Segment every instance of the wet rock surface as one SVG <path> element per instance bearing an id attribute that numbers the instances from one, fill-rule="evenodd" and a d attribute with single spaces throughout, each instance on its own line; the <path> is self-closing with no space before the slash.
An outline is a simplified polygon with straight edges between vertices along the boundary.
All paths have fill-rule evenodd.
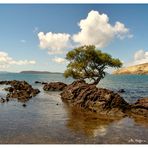
<path id="1" fill-rule="evenodd" d="M 27 101 L 31 98 L 37 95 L 40 91 L 41 90 L 32 88 L 32 86 L 28 83 L 25 81 L 20 81 L 15 80 L 11 81 L 0 81 L 0 84 L 10 85 L 11 86 L 6 88 L 3 90 L 8 91 L 7 95 L 6 96 L 6 100 L 9 100 L 9 98 L 16 98 L 20 101 L 23 102 Z"/>
<path id="2" fill-rule="evenodd" d="M 138 100 L 137 101 L 137 102 L 131 105 L 131 114 L 135 116 L 139 115 L 140 116 L 148 117 L 148 98 L 142 98 Z"/>
<path id="3" fill-rule="evenodd" d="M 98 88 L 94 85 L 92 85 L 88 84 L 83 81 L 77 81 L 67 86 L 61 94 L 61 97 L 63 101 L 68 103 L 71 106 L 77 106 L 80 108 L 94 112 L 98 113 L 112 116 L 113 115 L 120 116 L 124 116 L 125 114 L 125 109 L 126 111 L 129 107 L 129 105 L 119 94 L 109 90 L 101 88 Z"/>
<path id="4" fill-rule="evenodd" d="M 118 90 L 119 93 L 124 93 L 126 91 L 123 89 Z"/>
<path id="5" fill-rule="evenodd" d="M 89 84 L 85 83 L 85 81 L 81 80 L 83 81 L 76 81 L 66 87 L 61 94 L 61 97 L 64 102 L 73 107 L 78 107 L 78 108 L 97 113 L 110 116 L 123 116 L 132 115 L 137 116 L 148 117 L 148 98 L 141 99 L 136 102 L 136 103 L 131 105 L 126 102 L 119 94 L 107 89 L 99 88 L 98 88 L 94 85 Z"/>
<path id="6" fill-rule="evenodd" d="M 34 83 L 39 84 L 44 84 L 42 85 L 47 84 L 49 83 L 45 82 L 35 81 Z"/>
<path id="7" fill-rule="evenodd" d="M 64 90 L 64 89 L 67 85 L 67 84 L 60 82 L 50 82 L 52 83 L 48 83 L 44 85 L 43 89 L 46 91 L 60 91 Z"/>

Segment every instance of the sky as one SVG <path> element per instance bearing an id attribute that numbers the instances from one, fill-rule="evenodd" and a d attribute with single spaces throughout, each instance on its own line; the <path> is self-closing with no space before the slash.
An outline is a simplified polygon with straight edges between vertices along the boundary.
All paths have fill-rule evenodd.
<path id="1" fill-rule="evenodd" d="M 18 72 L 24 70 L 36 70 L 56 72 L 63 72 L 66 68 L 67 62 L 65 58 L 67 52 L 76 47 L 84 45 L 95 45 L 97 49 L 110 54 L 115 58 L 119 58 L 123 63 L 124 67 L 148 62 L 148 21 L 147 17 L 148 11 L 148 5 L 140 4 L 103 4 L 0 4 L 0 71 L 5 71 Z"/>

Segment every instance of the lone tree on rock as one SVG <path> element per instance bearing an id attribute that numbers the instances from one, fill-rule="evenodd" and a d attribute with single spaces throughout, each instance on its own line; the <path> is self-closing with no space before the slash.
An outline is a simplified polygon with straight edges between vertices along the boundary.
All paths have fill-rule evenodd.
<path id="1" fill-rule="evenodd" d="M 64 73 L 64 75 L 67 79 L 67 77 L 72 77 L 75 79 L 81 79 L 83 80 L 88 79 L 93 80 L 93 84 L 97 85 L 100 81 L 101 79 L 105 77 L 105 73 L 106 74 L 104 70 L 109 67 L 111 67 L 118 68 L 122 66 L 121 60 L 112 58 L 110 54 L 104 53 L 99 50 L 97 50 L 95 46 L 91 45 L 87 46 L 82 46 L 78 48 L 76 48 L 72 50 L 67 53 L 66 58 L 69 62 L 68 66 L 67 64 L 67 69 Z"/>

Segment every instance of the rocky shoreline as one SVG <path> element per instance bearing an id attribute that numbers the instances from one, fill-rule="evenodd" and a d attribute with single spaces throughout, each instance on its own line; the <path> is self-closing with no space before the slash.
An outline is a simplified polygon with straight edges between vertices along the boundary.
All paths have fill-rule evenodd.
<path id="1" fill-rule="evenodd" d="M 49 82 L 51 83 L 35 81 L 36 85 L 38 83 L 43 85 L 43 90 L 46 91 L 63 91 L 60 93 L 62 101 L 72 108 L 77 108 L 77 110 L 82 110 L 86 112 L 89 112 L 109 117 L 122 117 L 129 116 L 147 118 L 148 116 L 148 98 L 143 98 L 139 99 L 136 103 L 132 104 L 127 103 L 120 95 L 119 93 L 122 93 L 126 91 L 122 90 L 119 90 L 118 93 L 114 92 L 110 90 L 101 88 L 97 88 L 95 85 L 89 84 L 82 80 L 78 80 L 80 81 L 75 81 L 71 84 L 68 85 L 64 83 L 60 82 Z M 8 91 L 6 98 L 7 99 L 1 98 L 0 103 L 8 102 L 10 98 L 11 99 L 16 98 L 18 101 L 25 102 L 37 95 L 41 91 L 38 89 L 34 89 L 30 84 L 25 81 L 20 81 L 15 80 L 11 81 L 0 81 L 0 85 L 11 85 L 3 90 Z M 24 107 L 26 106 L 23 103 Z"/>
<path id="2" fill-rule="evenodd" d="M 25 81 L 20 81 L 14 80 L 12 81 L 0 81 L 0 85 L 7 85 L 11 86 L 4 89 L 4 90 L 8 92 L 6 96 L 6 99 L 2 98 L 1 99 L 1 103 L 3 103 L 7 101 L 8 103 L 9 99 L 14 99 L 15 97 L 18 101 L 22 102 L 26 102 L 27 101 L 38 94 L 39 92 L 40 94 L 40 90 L 38 89 L 34 89 L 30 84 Z M 25 106 L 24 103 L 23 106 Z"/>
<path id="3" fill-rule="evenodd" d="M 76 81 L 66 87 L 61 94 L 61 99 L 65 102 L 70 106 L 72 107 L 76 107 L 83 110 L 96 113 L 100 115 L 103 115 L 111 117 L 117 117 L 132 116 L 148 118 L 148 98 L 143 98 L 139 99 L 136 103 L 132 104 L 128 104 L 119 94 L 107 89 L 98 88 L 94 85 L 88 84 L 84 82 L 86 81 Z"/>

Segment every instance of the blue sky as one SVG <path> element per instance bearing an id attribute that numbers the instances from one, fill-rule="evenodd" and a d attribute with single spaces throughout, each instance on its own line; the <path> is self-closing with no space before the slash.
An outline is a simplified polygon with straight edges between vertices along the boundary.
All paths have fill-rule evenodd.
<path id="1" fill-rule="evenodd" d="M 131 5 L 95 4 L 54 4 L 56 5 L 50 4 L 28 4 L 19 5 L 13 4 L 0 4 L 0 65 L 1 71 L 11 71 L 16 72 L 23 70 L 42 70 L 63 72 L 66 67 L 66 63 L 63 58 L 64 58 L 67 51 L 76 46 L 84 44 L 87 39 L 89 43 L 95 43 L 97 47 L 103 51 L 108 53 L 112 55 L 113 57 L 121 59 L 124 63 L 125 66 L 130 65 L 138 64 L 148 62 L 148 21 L 147 17 L 148 11 L 148 5 L 137 5 L 131 4 Z M 95 18 L 100 25 L 103 20 L 104 16 L 101 14 L 105 14 L 109 20 L 103 25 L 105 34 L 100 34 L 98 26 L 97 31 L 93 33 L 93 29 L 92 31 L 91 38 L 89 37 L 90 31 L 86 32 L 94 24 L 93 20 L 91 21 L 91 17 Z M 78 25 L 82 19 L 86 21 L 81 27 Z M 55 52 L 57 45 L 58 44 L 58 51 L 62 51 L 59 53 Z M 92 37 L 97 37 L 98 39 L 90 41 Z M 50 31 L 50 37 L 46 36 Z M 105 26 L 108 27 L 108 24 L 110 29 L 106 29 Z M 61 34 L 61 38 L 58 38 L 60 32 Z M 50 42 L 45 42 L 45 38 L 49 41 Z M 116 25 L 116 22 L 120 22 L 120 24 Z M 121 23 L 125 25 L 121 27 Z M 60 42 L 64 38 L 65 36 L 65 40 Z M 64 41 L 66 45 L 62 45 Z M 52 54 L 48 52 L 52 50 Z M 73 37 L 74 35 L 76 35 L 74 40 Z M 60 40 L 55 40 L 55 37 Z M 96 22 L 96 29 L 98 24 Z M 42 32 L 40 35 L 38 34 Z"/>

